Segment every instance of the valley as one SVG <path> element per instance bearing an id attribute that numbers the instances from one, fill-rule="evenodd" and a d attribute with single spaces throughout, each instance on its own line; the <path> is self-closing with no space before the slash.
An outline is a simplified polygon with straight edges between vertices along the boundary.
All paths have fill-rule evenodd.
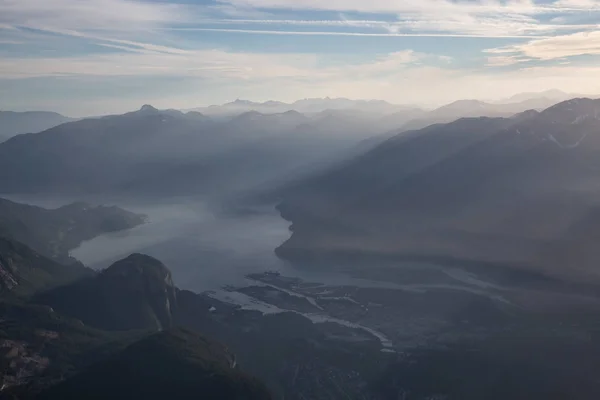
<path id="1" fill-rule="evenodd" d="M 0 0 L 0 400 L 600 400 L 600 0 Z"/>
<path id="2" fill-rule="evenodd" d="M 208 138 L 217 125 L 195 115 L 149 107 L 125 115 L 70 123 L 36 135 L 23 135 L 0 146 L 11 157 L 2 161 L 15 173 L 0 205 L 0 265 L 3 297 L 0 345 L 6 348 L 8 361 L 2 392 L 20 399 L 70 397 L 94 387 L 110 371 L 141 359 L 137 349 L 150 344 L 166 362 L 191 373 L 214 374 L 205 364 L 215 354 L 214 368 L 226 368 L 227 383 L 206 380 L 199 390 L 242 391 L 253 398 L 301 399 L 479 399 L 484 392 L 548 399 L 595 399 L 600 387 L 590 376 L 598 359 L 600 295 L 596 281 L 594 236 L 597 204 L 593 169 L 598 123 L 597 100 L 571 100 L 546 109 L 505 117 L 465 118 L 391 136 L 324 141 L 334 146 L 314 155 L 308 143 L 280 135 L 272 148 L 274 131 L 302 133 L 289 127 L 306 122 L 301 114 L 245 114 L 228 121 L 231 136 L 257 123 L 250 137 L 233 147 L 216 137 L 206 154 L 187 159 L 182 171 L 179 156 Z M 84 156 L 38 171 L 28 169 L 36 146 L 58 139 L 88 155 L 95 151 L 94 138 L 128 145 L 117 150 L 106 144 L 91 164 Z M 48 163 L 69 153 L 59 145 L 43 156 Z M 176 357 L 178 345 L 188 349 L 192 359 Z M 155 125 L 159 119 L 170 126 L 168 138 Z M 90 185 L 99 173 L 104 183 L 92 191 Z M 265 137 L 260 125 L 278 123 Z M 137 130 L 154 129 L 151 142 Z M 152 360 L 142 374 L 157 374 Z M 491 370 L 491 378 L 480 386 L 460 382 L 484 381 Z M 34 194 L 37 179 L 48 184 Z M 128 385 L 108 389 L 128 392 Z M 21 172 L 33 180 L 15 179 Z M 63 176 L 61 167 L 76 172 Z M 254 152 L 268 141 L 266 151 Z"/>

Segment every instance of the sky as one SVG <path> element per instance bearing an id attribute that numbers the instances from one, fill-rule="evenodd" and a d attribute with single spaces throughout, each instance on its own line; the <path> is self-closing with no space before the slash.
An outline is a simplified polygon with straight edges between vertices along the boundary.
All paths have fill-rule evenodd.
<path id="1" fill-rule="evenodd" d="M 573 93 L 600 94 L 600 0 L 183 0 L 171 1 L 145 0 L 0 0 L 0 110 L 50 110 L 73 116 L 98 115 L 128 111 L 147 103 L 162 108 L 189 108 L 232 101 L 236 99 L 292 101 L 310 97 L 345 97 L 359 99 L 380 99 L 400 104 L 437 105 L 460 99 L 503 99 L 516 93 L 557 89 Z"/>

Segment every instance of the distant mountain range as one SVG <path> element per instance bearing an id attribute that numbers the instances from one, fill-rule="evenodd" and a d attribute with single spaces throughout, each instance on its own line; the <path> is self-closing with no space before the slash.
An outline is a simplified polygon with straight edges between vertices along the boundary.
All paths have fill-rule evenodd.
<path id="1" fill-rule="evenodd" d="M 292 103 L 287 103 L 276 101 L 256 102 L 240 99 L 221 105 L 196 108 L 188 110 L 200 112 L 208 116 L 221 117 L 236 115 L 250 111 L 255 111 L 266 114 L 281 113 L 292 110 L 305 114 L 314 114 L 329 110 L 339 110 L 356 111 L 383 116 L 398 114 L 409 116 L 404 122 L 413 119 L 420 119 L 423 113 L 432 113 L 425 119 L 448 118 L 455 118 L 474 116 L 502 116 L 531 109 L 543 109 L 559 102 L 573 98 L 586 97 L 580 94 L 571 94 L 555 89 L 539 92 L 521 93 L 500 101 L 460 100 L 434 110 L 428 110 L 422 107 L 411 105 L 399 105 L 380 100 L 355 100 L 343 98 L 316 98 L 299 100 Z"/>
<path id="2" fill-rule="evenodd" d="M 267 182 L 293 176 L 304 170 L 311 170 L 357 151 L 355 147 L 363 140 L 381 133 L 381 129 L 369 118 L 359 113 L 335 110 L 327 111 L 309 117 L 296 111 L 274 114 L 266 114 L 250 111 L 225 120 L 215 120 L 197 112 L 184 113 L 174 110 L 161 111 L 147 105 L 137 111 L 121 115 L 77 121 L 61 125 L 37 134 L 20 135 L 0 144 L 0 179 L 3 183 L 1 190 L 6 193 L 15 193 L 49 191 L 56 193 L 158 193 L 162 194 L 219 193 L 243 190 Z"/>
<path id="3" fill-rule="evenodd" d="M 395 105 L 385 101 L 379 100 L 352 100 L 344 98 L 315 98 L 299 100 L 293 103 L 286 103 L 274 101 L 269 101 L 261 103 L 244 100 L 237 100 L 226 104 L 192 109 L 189 111 L 197 111 L 212 116 L 222 116 L 233 115 L 251 111 L 256 111 L 267 114 L 276 113 L 281 113 L 292 110 L 307 114 L 318 113 L 327 110 L 354 110 L 377 114 L 391 114 L 397 112 L 411 110 L 418 112 L 420 108 L 413 106 L 409 106 Z"/>
<path id="4" fill-rule="evenodd" d="M 53 127 L 73 120 L 74 119 L 52 112 L 39 111 L 25 112 L 0 111 L 0 142 L 4 141 L 19 134 L 40 132 Z"/>
<path id="5" fill-rule="evenodd" d="M 532 109 L 540 111 L 562 101 L 584 96 L 566 93 L 558 90 L 550 90 L 542 92 L 522 93 L 501 101 L 460 100 L 432 110 L 427 110 L 419 107 L 407 105 L 396 105 L 385 101 L 373 100 L 352 100 L 343 98 L 305 99 L 290 103 L 271 101 L 262 103 L 245 100 L 237 100 L 228 104 L 192 109 L 215 118 L 227 118 L 247 112 L 257 112 L 265 114 L 274 114 L 295 111 L 311 116 L 329 112 L 359 113 L 381 127 L 381 131 L 403 131 L 420 129 L 433 124 L 450 122 L 463 117 L 509 117 L 517 113 Z"/>
<path id="6" fill-rule="evenodd" d="M 448 124 L 435 125 L 393 137 L 367 153 L 332 170 L 307 181 L 288 191 L 280 207 L 283 215 L 293 222 L 293 237 L 277 251 L 282 257 L 316 259 L 334 257 L 357 259 L 362 255 L 368 257 L 424 259 L 463 263 L 497 263 L 578 280 L 597 279 L 596 268 L 600 255 L 593 239 L 600 233 L 600 191 L 596 182 L 599 169 L 600 137 L 600 100 L 574 99 L 553 106 L 540 112 L 530 111 L 507 118 L 464 118 Z"/>
<path id="7" fill-rule="evenodd" d="M 408 130 L 420 129 L 433 124 L 448 123 L 460 118 L 475 117 L 509 117 L 515 114 L 529 110 L 543 110 L 557 103 L 554 99 L 543 97 L 534 97 L 516 102 L 500 103 L 489 103 L 477 100 L 460 100 L 423 114 L 423 115 L 406 123 L 401 129 Z"/>
<path id="8" fill-rule="evenodd" d="M 147 104 L 137 111 L 119 115 L 69 122 L 36 134 L 20 135 L 0 144 L 0 179 L 3 183 L 1 191 L 7 193 L 39 192 L 70 193 L 122 193 L 131 194 L 168 193 L 173 195 L 186 194 L 219 194 L 239 192 L 296 178 L 362 152 L 397 133 L 418 129 L 433 124 L 450 122 L 462 117 L 507 117 L 529 110 L 541 110 L 555 103 L 547 98 L 535 98 L 517 103 L 495 104 L 472 100 L 463 100 L 429 111 L 377 101 L 360 101 L 327 98 L 301 100 L 291 105 L 277 102 L 256 103 L 240 100 L 226 105 L 198 111 L 159 110 Z"/>
<path id="9" fill-rule="evenodd" d="M 577 93 L 568 93 L 560 90 L 554 89 L 544 91 L 540 92 L 530 92 L 520 93 L 502 101 L 502 103 L 516 103 L 523 102 L 531 100 L 540 99 L 547 99 L 555 102 L 556 103 L 564 101 L 575 98 L 583 98 L 590 97 L 589 95 Z M 592 96 L 592 98 L 596 98 L 596 96 Z"/>

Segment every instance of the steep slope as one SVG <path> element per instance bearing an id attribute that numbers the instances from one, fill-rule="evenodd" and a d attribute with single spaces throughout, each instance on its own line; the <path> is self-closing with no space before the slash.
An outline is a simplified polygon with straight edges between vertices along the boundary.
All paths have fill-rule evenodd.
<path id="1" fill-rule="evenodd" d="M 225 347 L 186 330 L 172 330 L 153 335 L 133 344 L 117 355 L 48 390 L 36 398 L 41 400 L 62 399 L 163 399 L 167 398 L 180 399 L 199 399 L 266 400 L 272 398 L 266 388 L 258 381 L 236 370 L 234 356 L 229 353 Z"/>
<path id="2" fill-rule="evenodd" d="M 50 190 L 57 192 L 68 189 L 73 192 L 80 191 L 101 191 L 110 185 L 127 180 L 130 175 L 135 173 L 133 166 L 139 163 L 138 155 L 143 153 L 147 157 L 156 156 L 159 150 L 169 154 L 180 152 L 183 148 L 175 146 L 172 138 L 193 135 L 205 121 L 191 116 L 187 117 L 179 112 L 160 112 L 150 106 L 144 106 L 139 111 L 122 115 L 73 122 L 61 125 L 37 134 L 21 135 L 5 142 L 0 147 L 1 169 L 0 178 L 4 184 L 3 192 L 20 192 Z"/>
<path id="3" fill-rule="evenodd" d="M 26 246 L 15 241 L 0 237 L 0 293 L 30 294 L 35 292 L 69 283 L 92 275 L 92 271 L 77 264 L 71 265 L 62 265 L 37 253 Z"/>
<path id="4" fill-rule="evenodd" d="M 22 112 L 0 111 L 0 142 L 4 141 L 12 137 L 20 134 L 40 132 L 58 125 L 71 121 L 71 118 L 52 112 Z"/>
<path id="5" fill-rule="evenodd" d="M 213 120 L 195 112 L 185 114 L 174 110 L 161 111 L 147 105 L 136 112 L 68 123 L 37 134 L 21 135 L 0 145 L 0 180 L 3 184 L 2 191 L 6 193 L 42 193 L 74 194 L 89 193 L 168 196 L 194 194 L 221 195 L 240 191 L 286 175 L 295 173 L 303 168 L 340 156 L 361 141 L 379 132 L 373 124 L 352 114 L 338 114 L 317 121 L 295 111 L 276 114 L 263 114 L 253 111 L 242 114 L 231 119 Z"/>
<path id="6" fill-rule="evenodd" d="M 0 236 L 8 237 L 25 244 L 46 257 L 66 262 L 73 261 L 68 255 L 69 250 L 75 248 L 82 242 L 104 233 L 113 232 L 128 229 L 143 223 L 146 217 L 112 206 L 108 207 L 102 206 L 95 207 L 85 203 L 75 203 L 55 209 L 48 209 L 14 202 L 0 198 Z"/>
<path id="7" fill-rule="evenodd" d="M 289 193 L 280 207 L 284 216 L 293 222 L 293 237 L 277 251 L 283 256 L 292 257 L 324 255 L 330 253 L 371 253 L 383 256 L 434 256 L 511 264 L 579 278 L 595 274 L 593 266 L 600 256 L 592 245 L 577 255 L 570 246 L 570 233 L 575 229 L 580 237 L 592 237 L 598 233 L 595 227 L 598 213 L 597 156 L 600 151 L 600 104 L 598 100 L 578 99 L 565 102 L 538 113 L 531 113 L 512 119 L 466 119 L 393 138 L 362 157 Z"/>
<path id="8" fill-rule="evenodd" d="M 299 400 L 303 398 L 326 399 L 350 393 L 367 393 L 366 377 L 382 367 L 382 361 L 388 356 L 380 352 L 382 345 L 378 338 L 350 328 L 349 336 L 360 335 L 361 340 L 336 340 L 337 335 L 345 329 L 334 324 L 316 324 L 300 314 L 288 312 L 267 315 L 214 299 L 210 293 L 198 294 L 174 288 L 170 283 L 170 274 L 160 262 L 147 256 L 133 255 L 94 277 L 36 296 L 32 300 L 52 309 L 57 314 L 79 319 L 88 327 L 99 328 L 119 334 L 125 329 L 154 331 L 180 326 L 195 330 L 226 344 L 236 356 L 237 362 L 242 369 L 257 376 L 279 396 Z M 322 377 L 328 375 L 328 379 L 323 382 Z"/>
<path id="9" fill-rule="evenodd" d="M 173 313 L 177 304 L 176 289 L 173 284 L 170 271 L 159 261 L 151 257 L 139 254 L 134 254 L 115 263 L 95 276 L 41 294 L 34 299 L 52 307 L 58 312 L 81 320 L 87 325 L 101 329 L 114 330 L 146 329 L 159 330 L 173 326 Z"/>
<path id="10" fill-rule="evenodd" d="M 406 123 L 403 127 L 404 130 L 409 130 L 420 129 L 433 124 L 448 123 L 460 118 L 489 117 L 509 117 L 515 114 L 531 109 L 542 110 L 551 106 L 560 101 L 547 98 L 532 98 L 517 102 L 498 104 L 489 103 L 477 100 L 460 100 L 441 107 L 424 114 Z"/>

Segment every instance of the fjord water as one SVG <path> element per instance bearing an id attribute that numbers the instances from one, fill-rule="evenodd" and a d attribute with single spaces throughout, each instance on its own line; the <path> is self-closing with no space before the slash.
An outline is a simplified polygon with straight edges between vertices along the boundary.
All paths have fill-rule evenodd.
<path id="1" fill-rule="evenodd" d="M 439 265 L 405 262 L 396 264 L 392 270 L 375 265 L 357 270 L 344 265 L 329 265 L 326 270 L 309 265 L 294 266 L 276 256 L 274 250 L 290 237 L 289 222 L 283 219 L 273 205 L 233 207 L 226 208 L 216 202 L 201 198 L 191 197 L 172 199 L 136 200 L 125 198 L 95 198 L 83 199 L 93 204 L 113 204 L 147 216 L 147 223 L 129 230 L 102 235 L 83 243 L 77 248 L 71 251 L 71 255 L 93 269 L 100 270 L 133 253 L 142 253 L 155 257 L 164 262 L 172 272 L 174 281 L 178 287 L 196 292 L 217 291 L 227 286 L 237 287 L 252 284 L 246 277 L 250 274 L 276 271 L 282 275 L 324 285 L 405 290 L 433 290 L 443 288 L 464 291 L 483 291 L 482 295 L 487 296 L 486 290 L 490 284 L 458 269 Z M 6 197 L 19 202 L 50 208 L 61 206 L 82 198 L 16 196 L 12 195 Z"/>
<path id="2" fill-rule="evenodd" d="M 133 253 L 143 253 L 157 258 L 171 269 L 175 283 L 181 288 L 196 291 L 212 290 L 228 285 L 244 284 L 244 278 L 247 274 L 268 271 L 279 271 L 283 274 L 292 272 L 290 267 L 276 257 L 273 250 L 289 237 L 289 223 L 281 218 L 273 206 L 227 209 L 201 198 L 137 199 L 114 197 L 43 197 L 24 195 L 2 195 L 14 201 L 49 208 L 55 208 L 76 201 L 86 201 L 92 204 L 117 205 L 130 211 L 146 215 L 146 223 L 129 230 L 102 235 L 83 243 L 77 248 L 71 251 L 71 255 L 93 269 L 102 269 Z"/>
<path id="3" fill-rule="evenodd" d="M 292 273 L 291 268 L 276 257 L 273 250 L 289 237 L 288 222 L 282 219 L 273 206 L 231 211 L 218 210 L 199 200 L 187 200 L 172 204 L 122 204 L 126 209 L 145 214 L 148 218 L 147 223 L 127 231 L 100 236 L 83 244 L 70 254 L 95 269 L 105 268 L 113 262 L 132 253 L 144 253 L 162 260 L 172 271 L 176 284 L 182 288 L 195 291 L 213 290 L 228 285 L 242 285 L 247 274 L 266 271 L 278 271 L 284 274 Z"/>

